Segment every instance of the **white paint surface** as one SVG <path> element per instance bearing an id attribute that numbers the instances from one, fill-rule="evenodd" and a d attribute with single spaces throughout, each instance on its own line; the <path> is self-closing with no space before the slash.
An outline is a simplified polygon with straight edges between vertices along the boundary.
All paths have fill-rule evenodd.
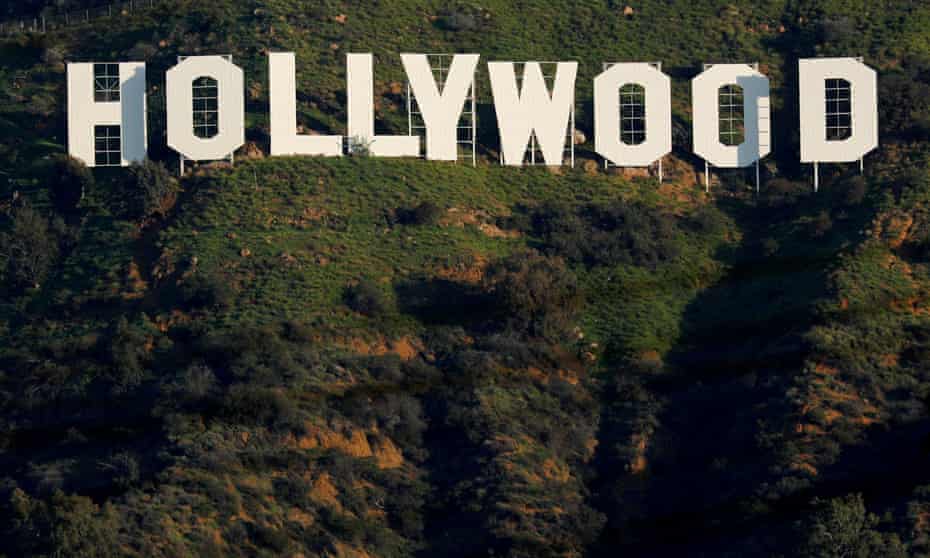
<path id="1" fill-rule="evenodd" d="M 736 168 L 747 167 L 769 154 L 771 149 L 769 79 L 748 64 L 715 64 L 692 80 L 693 126 L 694 153 L 703 158 L 715 167 L 726 168 Z M 744 120 L 744 141 L 738 146 L 726 146 L 719 140 L 719 89 L 726 85 L 738 85 L 743 88 L 744 102 L 743 114 Z"/>
<path id="2" fill-rule="evenodd" d="M 457 141 L 458 133 L 458 125 L 469 92 L 473 85 L 475 73 L 479 59 L 479 54 L 461 54 L 453 56 L 441 93 L 425 54 L 400 54 L 413 93 L 426 127 L 426 158 L 432 160 L 456 161 L 458 157 Z"/>
<path id="3" fill-rule="evenodd" d="M 373 90 L 374 86 L 372 54 L 347 54 L 348 137 L 352 140 L 357 139 L 369 145 L 370 155 L 385 157 L 418 157 L 420 149 L 420 140 L 418 136 L 388 136 L 375 134 L 374 107 Z"/>
<path id="4" fill-rule="evenodd" d="M 598 75 L 594 81 L 595 151 L 614 165 L 624 167 L 647 167 L 672 150 L 671 83 L 669 77 L 649 63 L 617 63 Z M 620 109 L 620 89 L 626 84 L 636 84 L 644 87 L 645 103 L 646 133 L 645 141 L 636 145 L 628 145 L 621 140 Z"/>
<path id="5" fill-rule="evenodd" d="M 94 125 L 119 125 L 121 129 L 121 167 L 145 160 L 147 149 L 146 105 L 146 65 L 141 62 L 119 62 L 120 100 L 112 102 L 94 102 L 94 80 L 93 63 L 68 63 L 67 68 L 68 153 L 91 167 L 95 166 Z"/>
<path id="6" fill-rule="evenodd" d="M 855 162 L 878 146 L 878 122 L 877 77 L 876 72 L 855 58 L 799 59 L 799 80 L 801 143 L 801 162 Z M 845 140 L 831 141 L 826 140 L 826 102 L 825 83 L 826 79 L 844 79 L 851 84 L 851 109 L 852 135 Z"/>
<path id="7" fill-rule="evenodd" d="M 514 62 L 490 62 L 488 66 L 497 119 L 504 165 L 522 166 L 531 134 L 535 134 L 546 165 L 553 166 L 562 166 L 570 119 L 573 111 L 575 82 L 578 62 L 558 62 L 551 96 L 539 62 L 525 62 L 522 85 L 518 90 Z"/>
<path id="8" fill-rule="evenodd" d="M 243 70 L 222 56 L 193 56 L 185 59 L 166 72 L 167 118 L 167 129 L 168 145 L 186 158 L 193 161 L 206 161 L 226 158 L 245 143 L 244 120 L 244 79 Z M 211 138 L 199 138 L 193 132 L 192 82 L 199 77 L 209 77 L 215 79 L 218 85 L 218 115 L 219 133 Z"/>
<path id="9" fill-rule="evenodd" d="M 305 155 L 342 156 L 343 136 L 301 135 L 297 134 L 296 99 L 296 79 L 295 56 L 293 52 L 268 53 L 269 71 L 270 136 L 270 152 L 271 156 L 282 155 Z"/>

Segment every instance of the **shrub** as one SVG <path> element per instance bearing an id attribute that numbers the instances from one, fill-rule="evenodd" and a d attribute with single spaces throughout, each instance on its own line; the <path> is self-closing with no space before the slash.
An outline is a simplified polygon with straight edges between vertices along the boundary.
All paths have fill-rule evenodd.
<path id="1" fill-rule="evenodd" d="M 173 400 L 179 400 L 188 403 L 198 403 L 215 393 L 217 384 L 216 376 L 210 368 L 203 364 L 192 364 L 182 371 L 170 385 L 167 391 Z"/>
<path id="2" fill-rule="evenodd" d="M 58 491 L 53 497 L 49 506 L 51 531 L 52 556 L 78 556 L 90 558 L 104 558 L 118 555 L 117 528 L 118 521 L 115 513 L 111 507 L 105 506 L 102 511 L 90 498 L 76 495 L 66 496 Z"/>
<path id="3" fill-rule="evenodd" d="M 2 546 L 12 556 L 35 556 L 105 558 L 118 556 L 118 517 L 111 506 L 106 505 L 101 509 L 88 496 L 68 495 L 56 490 L 48 500 L 32 498 L 20 489 L 15 488 L 9 498 L 8 507 L 12 511 L 5 534 L 9 533 Z"/>
<path id="4" fill-rule="evenodd" d="M 296 403 L 284 393 L 277 389 L 256 386 L 244 383 L 234 385 L 230 388 L 223 402 L 224 414 L 228 420 L 241 424 L 274 427 L 281 429 L 285 429 L 298 426 L 298 411 Z"/>
<path id="5" fill-rule="evenodd" d="M 690 222 L 695 230 L 703 234 L 707 234 L 716 236 L 722 234 L 726 229 L 726 224 L 722 213 L 714 208 L 704 205 L 697 209 L 690 217 Z"/>
<path id="6" fill-rule="evenodd" d="M 821 210 L 811 223 L 811 233 L 813 237 L 818 238 L 822 237 L 828 233 L 833 227 L 833 222 L 829 212 Z"/>
<path id="7" fill-rule="evenodd" d="M 581 207 L 550 203 L 530 210 L 529 223 L 524 225 L 532 235 L 540 239 L 544 253 L 563 257 L 570 262 L 590 266 L 630 264 L 653 268 L 662 262 L 675 258 L 680 252 L 675 238 L 676 230 L 673 218 L 657 209 L 640 203 L 630 204 L 619 200 L 602 204 L 591 203 Z M 521 223 L 518 216 L 513 223 Z"/>
<path id="8" fill-rule="evenodd" d="M 353 136 L 348 139 L 348 155 L 355 157 L 367 157 L 371 156 L 371 146 L 374 141 L 358 136 Z"/>
<path id="9" fill-rule="evenodd" d="M 818 29 L 820 42 L 827 44 L 833 44 L 847 42 L 854 39 L 857 35 L 854 21 L 848 17 L 838 16 L 826 18 L 819 23 Z"/>
<path id="10" fill-rule="evenodd" d="M 802 182 L 794 181 L 783 178 L 775 178 L 766 183 L 763 191 L 767 205 L 771 207 L 780 207 L 794 204 L 801 198 L 808 195 L 812 189 L 810 185 Z"/>
<path id="11" fill-rule="evenodd" d="M 439 221 L 443 214 L 443 209 L 436 204 L 430 201 L 425 201 L 411 208 L 399 208 L 395 213 L 397 221 L 402 224 L 419 225 L 436 225 Z"/>
<path id="12" fill-rule="evenodd" d="M 815 501 L 820 506 L 807 525 L 802 524 L 798 526 L 803 533 L 805 543 L 799 555 L 823 558 L 842 557 L 864 558 L 873 556 L 894 557 L 903 557 L 907 555 L 897 536 L 883 533 L 877 530 L 879 519 L 875 514 L 869 513 L 866 509 L 861 495 L 855 494 L 825 502 Z"/>
<path id="13" fill-rule="evenodd" d="M 126 490 L 137 484 L 141 477 L 139 461 L 131 454 L 127 452 L 121 452 L 111 456 L 109 459 L 100 463 L 99 468 L 104 472 L 112 479 L 114 485 L 120 489 Z"/>
<path id="14" fill-rule="evenodd" d="M 845 197 L 845 203 L 848 205 L 859 205 L 864 200 L 867 190 L 867 183 L 864 177 L 860 176 L 855 176 L 848 181 Z"/>
<path id="15" fill-rule="evenodd" d="M 345 289 L 343 298 L 346 305 L 354 311 L 369 317 L 373 317 L 381 315 L 386 311 L 387 307 L 386 296 L 376 284 L 369 280 L 363 280 L 355 284 L 350 286 Z"/>
<path id="16" fill-rule="evenodd" d="M 522 252 L 510 256 L 491 265 L 485 276 L 485 288 L 492 295 L 508 327 L 518 332 L 551 339 L 562 337 L 568 332 L 581 306 L 582 299 L 575 275 L 568 269 L 561 258 L 546 257 L 535 252 Z"/>
<path id="17" fill-rule="evenodd" d="M 897 138 L 913 141 L 927 141 L 930 137 L 930 72 L 930 58 L 918 55 L 906 57 L 901 61 L 900 67 L 884 72 L 879 82 L 879 98 L 883 100 L 880 106 L 880 125 L 883 138 Z"/>
<path id="18" fill-rule="evenodd" d="M 50 167 L 47 182 L 50 200 L 60 213 L 69 213 L 75 209 L 88 191 L 93 187 L 94 179 L 92 172 L 84 163 L 72 157 L 66 156 L 59 156 L 54 159 Z"/>
<path id="19" fill-rule="evenodd" d="M 436 20 L 437 25 L 446 30 L 458 32 L 465 31 L 472 31 L 477 29 L 479 24 L 479 20 L 477 15 L 470 12 L 461 7 L 451 9 L 442 15 Z"/>
<path id="20" fill-rule="evenodd" d="M 216 273 L 201 273 L 197 272 L 190 277 L 180 286 L 180 294 L 182 302 L 189 308 L 209 308 L 223 310 L 230 307 L 235 297 L 235 292 L 228 279 Z"/>
<path id="21" fill-rule="evenodd" d="M 49 220 L 29 206 L 21 206 L 14 211 L 9 232 L 0 233 L 0 278 L 3 278 L 4 270 L 8 280 L 15 286 L 29 286 L 37 288 L 47 276 L 59 254 L 58 241 L 50 226 Z"/>
<path id="22" fill-rule="evenodd" d="M 124 317 L 122 317 L 111 326 L 107 339 L 107 350 L 112 370 L 111 376 L 116 392 L 124 392 L 137 387 L 145 380 L 148 374 L 148 367 L 151 361 L 150 345 L 150 337 L 142 324 L 131 323 Z"/>
<path id="23" fill-rule="evenodd" d="M 174 204 L 178 190 L 178 184 L 176 179 L 162 163 L 152 161 L 148 159 L 141 163 L 133 163 L 125 174 L 123 185 L 127 208 L 130 215 L 137 218 L 145 218 L 157 215 L 164 216 Z"/>

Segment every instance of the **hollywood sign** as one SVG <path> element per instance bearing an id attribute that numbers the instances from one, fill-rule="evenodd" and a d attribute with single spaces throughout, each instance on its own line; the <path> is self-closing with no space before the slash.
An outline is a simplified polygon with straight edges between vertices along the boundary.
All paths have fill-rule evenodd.
<path id="1" fill-rule="evenodd" d="M 457 161 L 459 124 L 467 101 L 473 97 L 479 54 L 450 55 L 439 85 L 427 54 L 400 54 L 410 91 L 425 126 L 425 153 L 418 135 L 375 135 L 372 54 L 347 54 L 347 137 L 376 157 L 423 157 L 438 161 Z M 146 158 L 146 64 L 139 62 L 69 64 L 67 68 L 69 153 L 90 166 L 124 166 Z M 857 58 L 821 58 L 799 60 L 800 160 L 807 163 L 859 161 L 878 145 L 877 73 Z M 564 154 L 573 141 L 577 62 L 554 62 L 554 73 L 545 76 L 540 62 L 523 62 L 521 77 L 514 62 L 487 63 L 500 140 L 501 164 L 524 166 L 528 148 L 540 151 L 544 165 L 564 165 Z M 223 55 L 182 57 L 166 74 L 167 144 L 186 161 L 205 161 L 229 158 L 245 142 L 244 71 Z M 671 80 L 655 63 L 619 63 L 607 66 L 594 80 L 594 149 L 607 163 L 620 167 L 647 167 L 659 161 L 672 150 Z M 693 152 L 715 168 L 743 168 L 757 163 L 771 151 L 770 80 L 749 64 L 712 64 L 692 80 Z M 344 136 L 298 134 L 296 111 L 296 74 L 294 53 L 269 53 L 270 156 L 301 155 L 337 157 L 344 155 Z"/>

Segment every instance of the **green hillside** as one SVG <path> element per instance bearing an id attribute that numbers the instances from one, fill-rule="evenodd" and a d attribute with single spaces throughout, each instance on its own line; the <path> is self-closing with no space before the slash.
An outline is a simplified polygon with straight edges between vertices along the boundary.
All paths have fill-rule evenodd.
<path id="1" fill-rule="evenodd" d="M 256 0 L 245 2 L 163 2 L 148 10 L 0 42 L 0 548 L 1 556 L 285 556 L 289 557 L 930 556 L 930 119 L 930 7 L 921 2 L 807 1 L 769 3 L 693 1 L 372 2 Z M 667 180 L 603 169 L 590 140 L 578 145 L 575 169 L 501 168 L 486 72 L 479 73 L 479 165 L 369 158 L 268 158 L 266 52 L 297 52 L 299 123 L 321 133 L 345 133 L 345 53 L 374 52 L 378 131 L 406 132 L 399 52 L 480 52 L 483 60 L 579 60 L 578 129 L 591 138 L 591 81 L 606 61 L 660 61 L 673 80 L 675 152 L 666 159 Z M 864 177 L 854 165 L 823 165 L 819 194 L 798 161 L 796 59 L 820 55 L 860 55 L 880 73 L 882 147 L 867 158 Z M 705 62 L 758 62 L 772 81 L 775 152 L 763 161 L 761 195 L 742 171 L 720 171 L 709 194 L 697 182 L 704 165 L 690 153 L 690 82 Z M 140 168 L 88 170 L 65 159 L 65 61 L 147 61 L 150 161 Z M 164 73 L 182 54 L 231 54 L 247 75 L 247 145 L 230 165 L 201 165 L 177 180 L 177 158 L 164 141 Z"/>

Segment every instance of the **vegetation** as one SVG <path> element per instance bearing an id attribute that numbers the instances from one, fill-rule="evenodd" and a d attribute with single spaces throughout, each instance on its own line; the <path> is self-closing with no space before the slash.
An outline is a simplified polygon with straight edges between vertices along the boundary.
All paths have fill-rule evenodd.
<path id="1" fill-rule="evenodd" d="M 821 0 L 789 3 L 690 1 L 544 1 L 463 3 L 260 0 L 250 2 L 169 0 L 111 19 L 3 39 L 0 54 L 0 313 L 0 556 L 379 556 L 930 556 L 930 480 L 926 466 L 930 347 L 930 153 L 926 129 L 930 8 L 920 3 Z M 578 99 L 591 99 L 591 79 L 607 60 L 660 60 L 673 79 L 674 153 L 666 159 L 666 182 L 601 169 L 590 142 L 578 144 L 576 169 L 501 168 L 486 78 L 479 74 L 479 165 L 374 158 L 363 141 L 345 158 L 268 157 L 266 51 L 297 52 L 299 123 L 319 133 L 345 133 L 344 53 L 375 51 L 378 133 L 407 132 L 399 52 L 480 52 L 485 60 L 579 59 Z M 860 175 L 854 165 L 823 165 L 819 193 L 797 161 L 795 60 L 805 56 L 862 55 L 880 72 L 882 144 Z M 709 195 L 695 181 L 703 166 L 690 155 L 689 80 L 705 61 L 757 61 L 772 81 L 776 150 L 763 164 L 763 190 L 757 197 L 741 171 L 717 173 Z M 64 156 L 64 61 L 144 59 L 148 62 L 151 160 L 127 169 L 89 169 Z M 246 70 L 248 146 L 229 164 L 202 164 L 177 179 L 176 155 L 164 146 L 163 74 L 178 55 L 228 52 Z M 577 123 L 590 138 L 591 106 L 579 102 Z M 7 9 L 12 16 L 56 8 L 32 2 Z"/>

